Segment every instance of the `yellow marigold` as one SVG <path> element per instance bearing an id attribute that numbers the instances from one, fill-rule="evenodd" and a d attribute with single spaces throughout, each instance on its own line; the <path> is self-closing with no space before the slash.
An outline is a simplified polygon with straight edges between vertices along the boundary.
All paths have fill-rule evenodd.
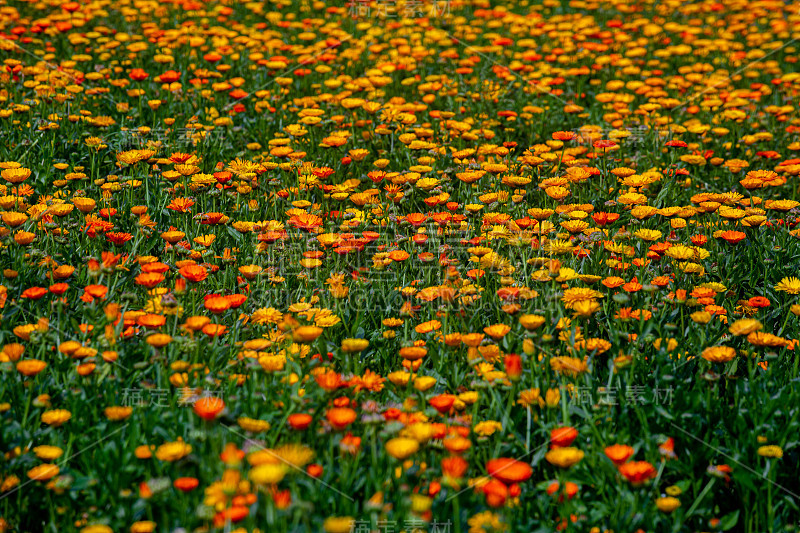
<path id="1" fill-rule="evenodd" d="M 254 419 L 246 417 L 243 417 L 236 420 L 240 427 L 246 431 L 253 433 L 258 433 L 263 432 L 269 430 L 271 426 L 269 422 L 262 420 Z"/>
<path id="2" fill-rule="evenodd" d="M 763 326 L 758 320 L 752 319 L 740 319 L 733 323 L 729 328 L 729 332 L 735 336 L 748 335 L 753 332 L 761 330 Z"/>
<path id="3" fill-rule="evenodd" d="M 406 459 L 418 451 L 419 447 L 419 442 L 411 438 L 397 437 L 386 442 L 385 447 L 388 453 L 393 457 L 400 460 L 404 460 Z"/>
<path id="4" fill-rule="evenodd" d="M 29 479 L 37 481 L 47 481 L 59 474 L 60 468 L 54 464 L 42 464 L 31 469 L 26 473 Z"/>
<path id="5" fill-rule="evenodd" d="M 42 422 L 50 426 L 57 427 L 62 425 L 71 419 L 71 415 L 70 411 L 62 409 L 55 409 L 57 410 L 52 410 L 42 413 L 41 418 Z"/>
<path id="6" fill-rule="evenodd" d="M 656 498 L 656 506 L 661 512 L 668 513 L 672 512 L 681 506 L 681 503 L 679 499 L 671 496 Z"/>
<path id="7" fill-rule="evenodd" d="M 545 459 L 550 463 L 564 469 L 569 468 L 582 460 L 584 456 L 584 452 L 574 447 L 559 447 L 551 450 L 545 454 Z"/>
<path id="8" fill-rule="evenodd" d="M 732 347 L 724 346 L 716 346 L 707 348 L 702 352 L 701 357 L 713 363 L 726 363 L 732 360 L 736 355 L 736 351 Z"/>
<path id="9" fill-rule="evenodd" d="M 474 433 L 480 436 L 488 436 L 493 434 L 498 431 L 502 431 L 502 423 L 495 421 L 483 421 L 475 425 L 473 429 Z"/>
<path id="10" fill-rule="evenodd" d="M 257 466 L 251 470 L 248 477 L 251 481 L 257 485 L 274 485 L 281 482 L 287 473 L 287 469 L 286 465 L 278 463 L 279 464 L 264 464 Z"/>
<path id="11" fill-rule="evenodd" d="M 112 421 L 119 421 L 124 420 L 131 416 L 133 410 L 132 407 L 126 406 L 112 406 L 105 408 L 104 413 L 107 418 Z"/>
<path id="12" fill-rule="evenodd" d="M 63 455 L 63 451 L 60 447 L 47 445 L 41 445 L 34 448 L 33 449 L 34 454 L 40 459 L 44 461 L 52 461 L 59 458 Z"/>
<path id="13" fill-rule="evenodd" d="M 781 447 L 776 445 L 766 445 L 758 448 L 757 452 L 759 456 L 770 458 L 777 458 L 779 459 L 783 457 L 783 451 Z"/>
<path id="14" fill-rule="evenodd" d="M 173 462 L 186 457 L 192 450 L 191 445 L 187 444 L 180 438 L 178 441 L 165 443 L 158 447 L 155 452 L 156 458 L 162 461 Z"/>
<path id="15" fill-rule="evenodd" d="M 351 517 L 328 517 L 323 523 L 323 528 L 326 533 L 349 533 L 353 530 L 356 520 Z"/>

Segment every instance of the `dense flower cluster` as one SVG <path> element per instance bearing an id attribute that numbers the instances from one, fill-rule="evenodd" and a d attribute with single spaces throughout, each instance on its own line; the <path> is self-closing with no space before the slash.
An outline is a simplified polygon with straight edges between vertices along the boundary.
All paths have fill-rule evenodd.
<path id="1" fill-rule="evenodd" d="M 412 0 L 351 2 L 179 0 L 47 1 L 0 6 L 0 266 L 0 531 L 152 532 L 157 531 L 592 531 L 779 531 L 797 527 L 798 477 L 800 416 L 800 76 L 797 72 L 800 5 L 774 0 L 715 2 Z"/>

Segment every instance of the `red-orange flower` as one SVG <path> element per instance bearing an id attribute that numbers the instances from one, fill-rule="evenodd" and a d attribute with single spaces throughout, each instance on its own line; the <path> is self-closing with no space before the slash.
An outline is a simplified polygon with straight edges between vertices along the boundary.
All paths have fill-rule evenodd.
<path id="1" fill-rule="evenodd" d="M 208 272 L 203 266 L 197 265 L 189 265 L 181 268 L 180 267 L 179 274 L 187 280 L 191 282 L 198 282 L 203 280 L 207 278 Z"/>
<path id="2" fill-rule="evenodd" d="M 615 444 L 605 448 L 605 454 L 615 465 L 620 466 L 626 462 L 634 454 L 634 449 L 627 445 L 619 444 Z"/>
<path id="3" fill-rule="evenodd" d="M 312 423 L 313 418 L 310 414 L 302 413 L 294 413 L 288 417 L 288 422 L 292 429 L 299 431 L 305 430 Z"/>
<path id="4" fill-rule="evenodd" d="M 657 473 L 657 471 L 653 465 L 645 461 L 635 461 L 626 463 L 619 467 L 620 472 L 626 480 L 635 486 L 643 485 L 644 484 L 655 477 Z"/>
<path id="5" fill-rule="evenodd" d="M 439 413 L 444 414 L 449 412 L 455 402 L 456 398 L 454 395 L 448 394 L 441 394 L 429 399 L 428 403 L 438 411 Z"/>
<path id="6" fill-rule="evenodd" d="M 192 477 L 181 477 L 174 480 L 173 484 L 177 489 L 183 492 L 189 492 L 199 486 L 199 479 Z"/>
<path id="7" fill-rule="evenodd" d="M 215 397 L 204 397 L 197 400 L 193 405 L 193 409 L 196 414 L 205 420 L 214 420 L 225 407 L 225 403 L 221 398 Z"/>
<path id="8" fill-rule="evenodd" d="M 334 429 L 340 430 L 345 428 L 351 424 L 356 420 L 357 414 L 353 409 L 346 407 L 335 407 L 327 411 L 326 416 L 328 421 Z"/>
<path id="9" fill-rule="evenodd" d="M 572 427 L 560 427 L 551 431 L 550 435 L 551 435 L 550 439 L 551 443 L 554 447 L 569 447 L 579 434 L 576 429 Z"/>
<path id="10" fill-rule="evenodd" d="M 527 480 L 531 477 L 533 472 L 531 466 L 527 463 L 515 459 L 507 458 L 498 458 L 487 461 L 487 470 L 490 476 L 507 484 L 521 483 Z"/>

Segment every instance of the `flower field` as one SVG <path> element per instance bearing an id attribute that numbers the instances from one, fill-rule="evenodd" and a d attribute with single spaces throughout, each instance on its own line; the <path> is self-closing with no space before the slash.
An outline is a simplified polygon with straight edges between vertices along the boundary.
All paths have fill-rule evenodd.
<path id="1" fill-rule="evenodd" d="M 520 532 L 799 532 L 800 528 L 800 4 L 780 1 L 464 0 L 77 1 L 0 2 L 0 533 L 75 531 L 86 533 L 214 532 L 439 533 Z"/>

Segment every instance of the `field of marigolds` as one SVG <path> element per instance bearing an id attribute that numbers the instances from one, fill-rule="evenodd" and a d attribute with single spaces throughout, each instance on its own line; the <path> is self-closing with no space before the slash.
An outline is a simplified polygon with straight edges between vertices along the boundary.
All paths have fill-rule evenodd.
<path id="1" fill-rule="evenodd" d="M 597 533 L 798 532 L 800 526 L 800 1 L 503 0 L 277 0 L 241 2 L 230 0 L 0 0 L 0 532 L 148 533 L 253 532 L 396 533 L 578 532 Z"/>

